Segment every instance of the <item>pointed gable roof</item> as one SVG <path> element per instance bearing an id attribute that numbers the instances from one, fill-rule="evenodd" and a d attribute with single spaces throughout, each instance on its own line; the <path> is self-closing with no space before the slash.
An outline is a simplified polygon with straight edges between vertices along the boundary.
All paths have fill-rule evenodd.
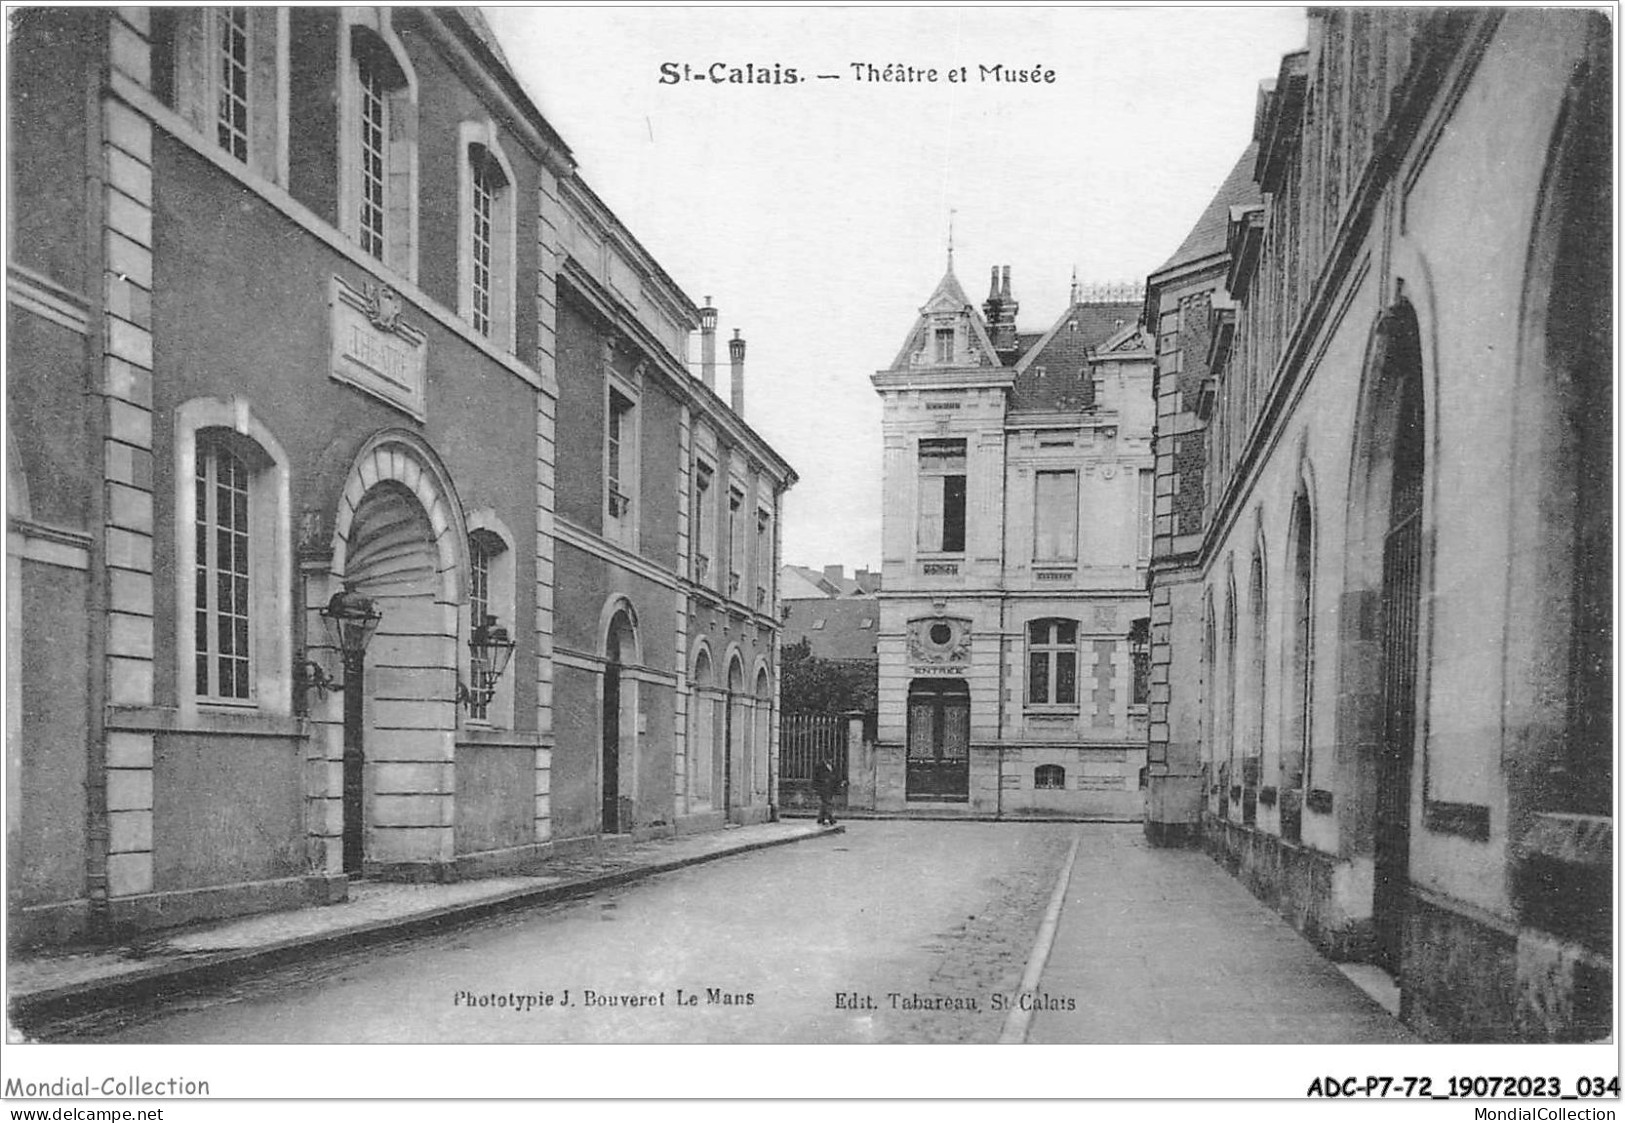
<path id="1" fill-rule="evenodd" d="M 1254 168 L 1257 160 L 1258 144 L 1253 141 L 1245 150 L 1174 255 L 1153 272 L 1153 276 L 1223 252 L 1225 247 L 1231 206 L 1258 204 L 1263 198 L 1254 178 Z"/>
<path id="2" fill-rule="evenodd" d="M 996 367 L 1001 365 L 980 313 L 969 299 L 954 272 L 951 261 L 946 272 L 919 312 L 918 318 L 889 369 L 901 370 L 910 368 L 910 357 L 923 351 L 928 340 L 927 332 L 935 318 L 947 315 L 963 316 L 968 322 L 972 353 L 965 361 L 952 364 L 956 368 L 992 365 Z"/>

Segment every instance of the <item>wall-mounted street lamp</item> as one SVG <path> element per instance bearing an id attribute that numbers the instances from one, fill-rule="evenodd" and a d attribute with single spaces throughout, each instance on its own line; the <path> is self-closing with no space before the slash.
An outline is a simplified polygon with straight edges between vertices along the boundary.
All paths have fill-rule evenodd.
<path id="1" fill-rule="evenodd" d="M 465 705 L 472 711 L 483 712 L 494 696 L 496 685 L 510 661 L 516 646 L 505 627 L 498 625 L 495 615 L 485 615 L 480 623 L 474 627 L 469 644 L 471 655 L 471 674 L 475 681 L 471 687 L 458 680 L 457 704 Z"/>
<path id="2" fill-rule="evenodd" d="M 296 689 L 302 692 L 314 689 L 323 700 L 329 692 L 339 692 L 345 688 L 353 671 L 358 681 L 366 649 L 381 620 L 381 613 L 371 599 L 347 588 L 335 593 L 320 613 L 332 645 L 340 651 L 344 670 L 344 681 L 335 681 L 319 663 L 307 658 L 296 672 Z"/>

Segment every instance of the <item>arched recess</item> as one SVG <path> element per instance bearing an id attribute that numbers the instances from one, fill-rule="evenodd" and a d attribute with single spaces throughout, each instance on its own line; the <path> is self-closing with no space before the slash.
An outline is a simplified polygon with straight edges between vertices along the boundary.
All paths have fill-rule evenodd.
<path id="1" fill-rule="evenodd" d="M 750 789 L 750 759 L 748 743 L 750 724 L 750 701 L 747 694 L 743 659 L 737 644 L 731 644 L 727 653 L 726 706 L 722 783 L 723 805 L 731 820 L 735 809 L 746 803 Z"/>
<path id="2" fill-rule="evenodd" d="M 1513 477 L 1522 485 L 1512 489 L 1507 584 L 1508 625 L 1504 670 L 1509 845 L 1522 841 L 1542 812 L 1565 812 L 1604 817 L 1612 813 L 1613 745 L 1613 384 L 1611 346 L 1613 338 L 1613 185 L 1611 31 L 1605 18 L 1586 16 L 1594 22 L 1587 55 L 1575 68 L 1555 125 L 1533 219 L 1520 308 Z M 1542 918 L 1548 930 L 1567 930 L 1557 918 Z"/>
<path id="3" fill-rule="evenodd" d="M 1285 559 L 1280 682 L 1281 714 L 1277 777 L 1282 836 L 1294 841 L 1301 837 L 1302 810 L 1305 793 L 1314 784 L 1312 756 L 1314 689 L 1316 530 L 1313 471 L 1301 448 L 1297 481 L 1289 509 Z"/>
<path id="4" fill-rule="evenodd" d="M 1226 819 L 1240 815 L 1240 789 L 1240 769 L 1238 763 L 1238 735 L 1236 719 L 1238 690 L 1238 598 L 1232 557 L 1226 561 L 1222 603 L 1220 664 L 1222 668 L 1219 723 L 1221 752 L 1220 777 L 1220 817 Z"/>
<path id="5" fill-rule="evenodd" d="M 1248 564 L 1247 593 L 1247 703 L 1241 757 L 1243 796 L 1243 821 L 1249 823 L 1256 822 L 1259 791 L 1264 783 L 1265 735 L 1269 685 L 1267 672 L 1268 586 L 1266 571 L 1267 546 L 1260 513 L 1255 522 L 1254 544 Z"/>
<path id="6" fill-rule="evenodd" d="M 712 810 L 718 789 L 716 774 L 721 768 L 716 741 L 723 724 L 718 714 L 720 702 L 711 650 L 703 636 L 695 640 L 690 679 L 691 692 L 688 710 L 688 810 L 692 813 Z"/>
<path id="7" fill-rule="evenodd" d="M 606 833 L 627 832 L 635 826 L 638 767 L 639 682 L 633 670 L 642 664 L 636 611 L 628 598 L 616 595 L 605 604 L 602 629 L 604 666 L 601 687 L 601 829 Z"/>
<path id="8" fill-rule="evenodd" d="M 455 751 L 457 674 L 463 649 L 458 642 L 464 597 L 468 531 L 454 485 L 438 455 L 416 432 L 385 428 L 364 441 L 347 474 L 335 516 L 330 573 L 326 582 L 313 580 L 306 592 L 306 640 L 315 652 L 328 642 L 319 610 L 343 587 L 372 599 L 382 616 L 365 655 L 364 695 L 341 694 L 311 705 L 314 717 L 344 727 L 344 737 L 329 739 L 329 757 L 344 761 L 342 790 L 325 793 L 340 804 L 345 868 L 352 872 L 450 861 L 454 856 L 451 805 L 455 789 L 451 768 L 424 768 L 428 764 L 452 764 Z M 329 651 L 326 662 L 337 667 L 338 655 Z"/>
<path id="9" fill-rule="evenodd" d="M 773 717 L 773 691 L 771 677 L 764 657 L 756 661 L 753 678 L 753 714 L 751 746 L 751 781 L 750 790 L 753 803 L 762 803 L 769 794 L 770 759 Z"/>
<path id="10" fill-rule="evenodd" d="M 1418 745 L 1425 742 L 1426 626 L 1429 557 L 1424 547 L 1428 519 L 1430 444 L 1435 435 L 1419 317 L 1400 283 L 1398 298 L 1377 320 L 1368 349 L 1351 460 L 1339 661 L 1338 764 L 1340 837 L 1345 854 L 1372 865 L 1374 959 L 1399 976 L 1409 892 L 1410 845 L 1419 794 Z"/>
<path id="11" fill-rule="evenodd" d="M 1212 587 L 1208 586 L 1203 593 L 1202 670 L 1201 741 L 1203 748 L 1201 756 L 1205 788 L 1204 797 L 1209 814 L 1219 815 L 1218 797 L 1222 787 L 1219 766 L 1221 759 L 1217 729 L 1218 715 L 1218 650 L 1216 614 Z"/>

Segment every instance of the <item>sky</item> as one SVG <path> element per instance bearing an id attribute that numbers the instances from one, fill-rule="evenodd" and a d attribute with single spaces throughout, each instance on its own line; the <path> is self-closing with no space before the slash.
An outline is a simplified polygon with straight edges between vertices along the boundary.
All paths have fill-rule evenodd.
<path id="1" fill-rule="evenodd" d="M 1177 248 L 1250 139 L 1258 85 L 1276 75 L 1282 55 L 1305 45 L 1302 7 L 484 7 L 523 85 L 572 150 L 579 172 L 697 305 L 712 297 L 723 339 L 738 328 L 747 342 L 745 416 L 800 476 L 784 503 L 783 560 L 794 565 L 880 567 L 881 409 L 869 376 L 891 363 L 945 269 L 951 223 L 956 273 L 974 302 L 985 298 L 991 266 L 1010 265 L 1021 331 L 1046 330 L 1063 311 L 1074 268 L 1081 282 L 1141 281 Z M 694 73 L 796 74 L 800 82 L 661 81 L 686 63 Z M 936 71 L 935 80 L 884 81 L 888 68 Z M 994 68 L 1039 74 L 1040 81 L 997 81 Z M 719 391 L 727 398 L 726 351 L 719 348 Z"/>

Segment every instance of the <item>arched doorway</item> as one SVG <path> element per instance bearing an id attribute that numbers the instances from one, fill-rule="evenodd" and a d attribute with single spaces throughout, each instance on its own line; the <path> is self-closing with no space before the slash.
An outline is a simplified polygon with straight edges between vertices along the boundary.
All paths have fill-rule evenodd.
<path id="1" fill-rule="evenodd" d="M 716 765 L 715 740 L 715 691 L 714 674 L 709 651 L 702 646 L 695 657 L 688 729 L 689 812 L 711 811 L 716 787 L 714 773 Z"/>
<path id="2" fill-rule="evenodd" d="M 962 679 L 915 679 L 910 685 L 908 698 L 907 749 L 905 776 L 905 799 L 963 802 L 968 800 L 970 701 L 968 686 Z"/>
<path id="3" fill-rule="evenodd" d="M 1344 673 L 1353 674 L 1362 665 L 1374 673 L 1363 687 L 1346 691 L 1339 740 L 1370 746 L 1353 765 L 1357 799 L 1350 816 L 1355 853 L 1370 856 L 1373 873 L 1372 908 L 1372 961 L 1397 977 L 1401 976 L 1405 922 L 1409 904 L 1411 835 L 1418 723 L 1423 590 L 1426 433 L 1421 336 L 1415 311 L 1403 297 L 1382 316 L 1374 333 L 1365 399 L 1353 462 L 1347 575 L 1351 594 L 1373 606 L 1365 623 L 1345 618 Z"/>
<path id="4" fill-rule="evenodd" d="M 404 762 L 439 756 L 436 730 L 450 726 L 450 715 L 437 713 L 454 705 L 453 683 L 434 690 L 429 680 L 455 645 L 455 634 L 448 636 L 437 599 L 437 554 L 434 529 L 417 496 L 395 481 L 382 481 L 364 494 L 350 527 L 345 586 L 373 601 L 382 618 L 364 657 L 367 674 L 355 667 L 361 682 L 347 684 L 343 697 L 346 732 L 342 774 L 344 872 L 360 875 L 368 864 L 384 861 L 434 860 L 439 853 L 423 852 L 407 828 L 419 825 L 406 810 L 421 786 L 407 779 Z"/>
<path id="5" fill-rule="evenodd" d="M 771 789 L 769 771 L 772 719 L 772 691 L 770 679 L 765 668 L 758 668 L 755 687 L 752 756 L 752 803 L 766 802 Z"/>
<path id="6" fill-rule="evenodd" d="M 306 593 L 306 638 L 313 645 L 326 631 L 318 611 L 342 587 L 371 600 L 382 616 L 362 659 L 346 669 L 344 692 L 312 705 L 311 718 L 328 729 L 327 770 L 312 791 L 328 805 L 313 821 L 313 834 L 322 841 L 328 871 L 421 877 L 423 869 L 455 860 L 454 833 L 455 755 L 460 606 L 464 603 L 467 531 L 462 508 L 448 473 L 432 449 L 414 432 L 392 428 L 379 431 L 364 442 L 348 473 L 336 510 L 329 580 L 313 580 Z M 337 789 L 325 777 L 336 771 Z"/>
<path id="7" fill-rule="evenodd" d="M 723 776 L 723 803 L 728 818 L 732 820 L 735 807 L 741 803 L 741 793 L 748 791 L 747 759 L 744 750 L 744 743 L 748 730 L 748 719 L 745 709 L 747 701 L 744 691 L 744 672 L 741 660 L 736 653 L 729 662 L 727 684 L 725 746 Z"/>
<path id="8" fill-rule="evenodd" d="M 637 663 L 636 626 L 630 607 L 621 607 L 612 616 L 606 637 L 601 711 L 602 723 L 602 805 L 601 828 L 606 834 L 630 831 L 633 827 L 635 798 L 637 706 L 635 681 L 628 677 L 628 669 Z"/>

